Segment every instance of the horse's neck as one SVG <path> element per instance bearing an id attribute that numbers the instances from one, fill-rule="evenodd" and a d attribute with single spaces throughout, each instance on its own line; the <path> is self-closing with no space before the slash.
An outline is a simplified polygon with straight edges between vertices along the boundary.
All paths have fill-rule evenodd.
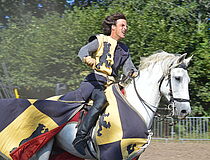
<path id="1" fill-rule="evenodd" d="M 132 81 L 125 89 L 127 99 L 130 104 L 136 109 L 143 118 L 145 121 L 148 128 L 149 128 L 152 122 L 153 118 L 158 106 L 161 98 L 159 91 L 159 81 L 162 75 L 162 74 L 159 69 L 154 69 L 150 72 L 149 72 L 146 70 L 144 70 L 140 72 L 140 76 L 135 79 L 136 87 L 138 93 L 143 100 L 149 105 L 154 112 L 152 111 L 143 103 L 140 100 L 134 88 L 134 85 Z M 155 106 L 155 108 L 153 107 L 151 106 Z"/>

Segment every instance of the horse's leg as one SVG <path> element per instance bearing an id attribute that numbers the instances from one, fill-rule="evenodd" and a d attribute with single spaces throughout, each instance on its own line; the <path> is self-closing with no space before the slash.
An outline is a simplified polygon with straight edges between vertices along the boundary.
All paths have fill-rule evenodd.
<path id="1" fill-rule="evenodd" d="M 75 149 L 72 143 L 76 135 L 77 130 L 76 125 L 77 127 L 77 123 L 68 123 L 56 136 L 56 141 L 60 148 L 61 148 L 71 154 L 78 157 L 82 157 L 85 158 L 85 157 L 78 153 Z"/>
<path id="2" fill-rule="evenodd" d="M 75 149 L 74 148 L 72 144 L 73 141 L 75 137 L 76 133 L 76 125 L 78 124 L 74 123 L 68 123 L 56 136 L 56 141 L 60 148 L 61 148 L 66 151 L 75 155 L 79 155 Z"/>
<path id="3" fill-rule="evenodd" d="M 30 158 L 30 160 L 48 160 L 51 152 L 54 140 L 53 138 L 52 140 L 51 140 L 40 149 L 35 155 Z"/>
<path id="4" fill-rule="evenodd" d="M 77 123 L 73 122 L 74 123 L 68 123 L 56 136 L 56 142 L 60 148 L 64 150 L 72 155 L 86 159 L 94 159 L 91 155 L 87 155 L 83 156 L 75 150 L 75 149 L 72 143 L 76 136 L 77 128 L 76 129 Z"/>

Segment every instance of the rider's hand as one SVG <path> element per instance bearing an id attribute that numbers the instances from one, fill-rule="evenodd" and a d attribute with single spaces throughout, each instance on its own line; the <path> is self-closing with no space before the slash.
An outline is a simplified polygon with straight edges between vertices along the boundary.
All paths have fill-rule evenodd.
<path id="1" fill-rule="evenodd" d="M 131 70 L 128 75 L 133 78 L 136 78 L 139 74 L 139 72 L 137 71 Z"/>
<path id="2" fill-rule="evenodd" d="M 83 59 L 84 63 L 85 63 L 89 66 L 93 68 L 95 68 L 96 60 L 90 56 L 85 57 Z"/>
<path id="3" fill-rule="evenodd" d="M 132 78 L 136 78 L 139 74 L 139 72 L 138 71 L 134 71 L 131 75 Z"/>

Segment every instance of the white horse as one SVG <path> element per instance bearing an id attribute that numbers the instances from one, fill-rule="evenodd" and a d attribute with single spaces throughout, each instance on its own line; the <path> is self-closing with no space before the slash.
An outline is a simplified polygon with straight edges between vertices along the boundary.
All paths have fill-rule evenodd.
<path id="1" fill-rule="evenodd" d="M 134 79 L 124 88 L 125 92 L 125 96 L 124 97 L 133 110 L 142 118 L 148 130 L 150 130 L 153 119 L 158 108 L 159 103 L 162 96 L 165 96 L 170 103 L 169 107 L 171 110 L 171 115 L 180 119 L 182 119 L 189 115 L 191 111 L 189 100 L 190 100 L 189 95 L 188 86 L 190 79 L 188 73 L 186 69 L 192 57 L 186 58 L 186 54 L 180 55 L 171 54 L 161 51 L 146 58 L 142 59 L 140 67 L 140 75 Z M 89 143 L 89 150 L 86 150 L 88 155 L 84 156 L 80 155 L 74 148 L 72 144 L 76 134 L 77 129 L 76 127 L 77 123 L 69 123 L 44 147 L 35 155 L 30 159 L 34 159 L 43 160 L 48 159 L 50 154 L 53 142 L 56 138 L 56 142 L 59 147 L 71 154 L 84 159 L 97 159 L 106 160 L 111 159 L 104 157 L 100 157 L 98 142 L 96 135 L 98 128 L 94 127 L 92 135 L 93 143 Z M 123 152 L 124 155 L 122 159 L 130 160 L 134 158 L 139 156 L 149 143 L 150 139 L 150 134 L 148 137 L 144 145 L 137 150 L 133 153 L 126 155 Z M 113 133 L 108 131 L 103 133 L 103 136 L 111 136 L 115 137 L 115 135 L 110 135 Z M 112 127 L 114 122 L 110 122 L 110 124 Z M 133 116 L 128 119 L 132 120 Z"/>

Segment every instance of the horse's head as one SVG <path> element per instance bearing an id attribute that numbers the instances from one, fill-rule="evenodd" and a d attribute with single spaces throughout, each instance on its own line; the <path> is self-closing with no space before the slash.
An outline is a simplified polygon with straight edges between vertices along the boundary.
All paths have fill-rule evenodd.
<path id="1" fill-rule="evenodd" d="M 176 56 L 171 62 L 169 68 L 165 74 L 162 79 L 162 82 L 160 86 L 160 91 L 167 99 L 170 103 L 169 108 L 172 112 L 172 116 L 175 117 L 179 117 L 177 118 L 182 119 L 184 118 L 191 113 L 190 101 L 188 87 L 190 80 L 189 75 L 188 77 L 187 67 L 192 57 L 190 57 L 186 59 L 186 54 L 182 54 L 184 55 Z"/>

